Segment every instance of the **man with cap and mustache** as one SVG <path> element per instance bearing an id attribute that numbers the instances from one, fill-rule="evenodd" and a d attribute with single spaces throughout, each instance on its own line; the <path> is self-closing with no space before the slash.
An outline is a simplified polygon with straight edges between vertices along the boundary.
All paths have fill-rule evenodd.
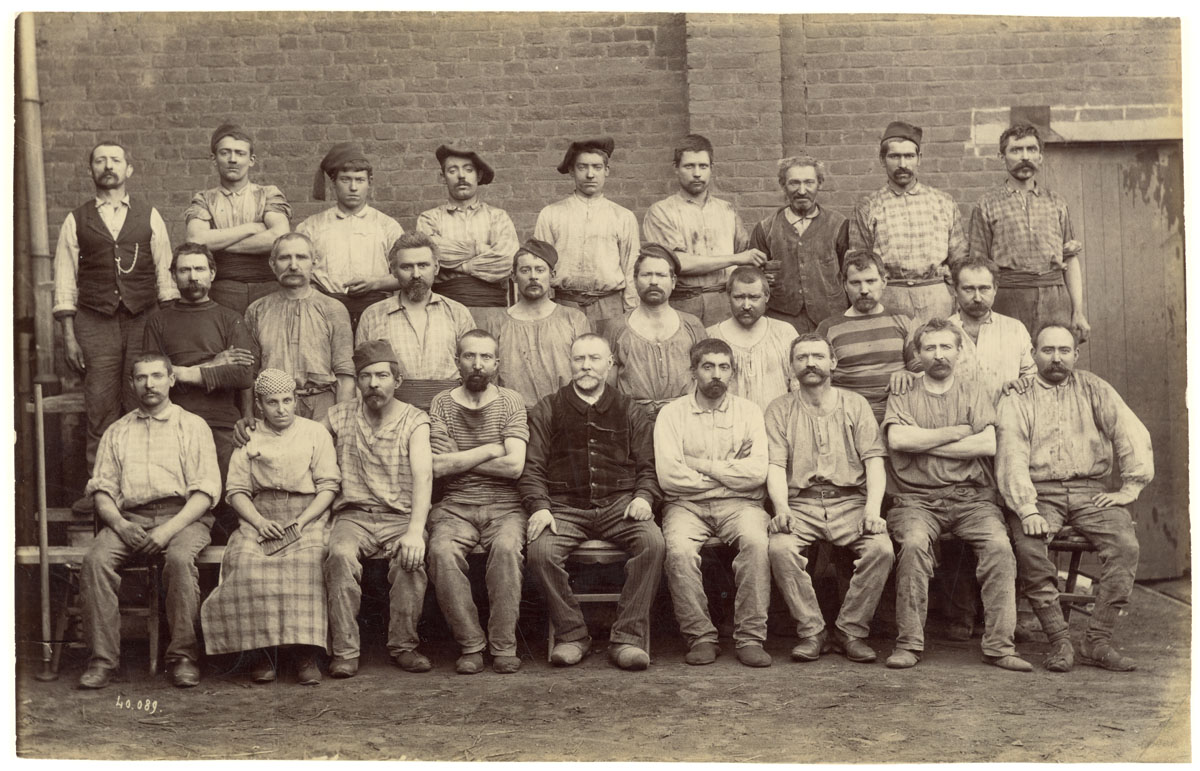
<path id="1" fill-rule="evenodd" d="M 503 674 L 516 672 L 521 666 L 516 647 L 516 626 L 521 596 L 526 519 L 515 483 L 524 467 L 529 432 L 525 404 L 519 393 L 493 384 L 498 364 L 496 339 L 483 329 L 470 330 L 458 340 L 458 365 L 464 384 L 436 395 L 430 405 L 433 476 L 444 479 L 444 494 L 430 514 L 429 571 L 441 609 L 462 651 L 455 668 L 461 675 L 482 672 L 484 648 L 490 648 L 493 671 Z M 477 544 L 487 552 L 486 581 L 490 612 L 487 636 L 481 627 L 467 571 L 467 556 Z"/>
<path id="2" fill-rule="evenodd" d="M 752 248 L 743 222 L 729 203 L 710 194 L 710 186 L 714 163 L 712 143 L 705 137 L 697 134 L 688 134 L 674 148 L 674 166 L 679 185 L 677 193 L 655 203 L 646 211 L 642 226 L 644 241 L 662 244 L 677 254 L 681 266 L 679 280 L 671 299 L 676 308 L 700 318 L 707 327 L 730 317 L 728 302 L 724 295 L 729 271 L 736 266 L 763 266 L 768 258 L 760 249 Z"/>
<path id="3" fill-rule="evenodd" d="M 884 263 L 887 284 L 882 301 L 887 308 L 912 318 L 919 324 L 933 317 L 945 318 L 953 312 L 953 300 L 946 282 L 949 265 L 967 256 L 968 247 L 958 207 L 948 194 L 918 182 L 917 173 L 921 159 L 922 129 L 903 121 L 892 121 L 884 132 L 880 147 L 880 162 L 887 176 L 887 185 L 859 200 L 849 229 L 850 249 L 871 251 L 879 255 Z"/>
<path id="4" fill-rule="evenodd" d="M 559 262 L 553 282 L 556 300 L 561 304 L 578 307 L 594 325 L 603 319 L 619 317 L 639 304 L 638 295 L 634 286 L 633 265 L 640 244 L 637 220 L 631 211 L 614 203 L 605 197 L 603 192 L 615 144 L 610 136 L 571 142 L 557 170 L 561 174 L 571 174 L 576 188 L 571 195 L 542 209 L 536 221 L 533 238 L 552 244 L 557 251 Z"/>
<path id="5" fill-rule="evenodd" d="M 82 373 L 85 410 L 87 417 L 86 461 L 91 469 L 102 434 L 114 420 L 137 405 L 129 380 L 131 360 L 140 349 L 145 320 L 157 304 L 176 300 L 179 294 L 170 271 L 171 249 L 166 226 L 157 210 L 138 197 L 131 198 L 125 187 L 134 170 L 127 148 L 115 141 L 105 140 L 93 147 L 87 159 L 96 196 L 67 215 L 60 230 L 54 261 L 54 317 L 61 322 L 65 359 L 70 367 Z M 91 511 L 92 497 L 84 495 L 74 506 L 83 512 Z"/>
<path id="6" fill-rule="evenodd" d="M 1090 372 L 1076 369 L 1079 335 L 1070 321 L 1044 321 L 1034 337 L 1033 356 L 1039 372 L 1031 385 L 1022 392 L 1002 395 L 999 405 L 996 469 L 1001 494 L 1010 510 L 1007 526 L 1012 537 L 1022 594 L 1029 600 L 1052 646 L 1044 664 L 1049 671 L 1064 672 L 1071 670 L 1075 657 L 1068 626 L 1063 620 L 1056 583 L 1058 571 L 1047 552 L 1047 544 L 1064 525 L 1070 525 L 1097 547 L 1101 564 L 1095 607 L 1080 649 L 1082 663 L 1115 671 L 1132 671 L 1136 664 L 1111 644 L 1115 623 L 1130 599 L 1139 559 L 1139 547 L 1135 527 L 1128 509 L 1154 477 L 1154 453 L 1147 429 L 1111 385 Z M 1115 459 L 1122 485 L 1112 492 L 1109 485 Z"/>
<path id="7" fill-rule="evenodd" d="M 654 521 L 653 505 L 662 497 L 655 473 L 652 421 L 644 409 L 605 382 L 613 361 L 611 351 L 604 337 L 588 332 L 575 340 L 571 348 L 572 382 L 539 402 L 530 413 L 530 439 L 518 488 L 527 514 L 527 566 L 532 579 L 541 589 L 556 636 L 550 658 L 556 666 L 573 666 L 589 653 L 592 642 L 585 619 L 572 592 L 564 562 L 580 543 L 591 538 L 611 541 L 630 554 L 610 638 L 609 659 L 617 666 L 631 671 L 648 668 L 649 612 L 659 585 L 665 548 L 662 533 Z"/>
<path id="8" fill-rule="evenodd" d="M 609 342 L 615 361 L 610 381 L 620 390 L 648 409 L 652 417 L 666 404 L 687 392 L 692 382 L 689 372 L 689 352 L 695 343 L 708 337 L 700 320 L 692 315 L 670 307 L 669 300 L 677 279 L 679 264 L 676 254 L 659 244 L 647 243 L 642 246 L 634 266 L 634 282 L 640 301 L 639 306 L 620 317 L 599 322 L 597 329 Z"/>
<path id="9" fill-rule="evenodd" d="M 315 247 L 313 281 L 317 288 L 341 302 L 349 313 L 352 330 L 356 328 L 362 312 L 371 305 L 382 300 L 398 288 L 397 280 L 389 273 L 387 255 L 404 230 L 395 220 L 369 205 L 374 166 L 357 143 L 343 142 L 334 145 L 322 160 L 314 175 L 312 193 L 314 199 L 324 201 L 326 197 L 326 177 L 334 189 L 336 205 L 307 218 L 296 227 L 296 231 L 309 237 Z"/>
<path id="10" fill-rule="evenodd" d="M 389 560 L 390 598 L 387 650 L 396 665 L 408 672 L 427 672 L 431 667 L 430 660 L 418 652 L 417 624 L 422 610 L 427 580 L 425 568 L 426 537 L 425 528 L 430 506 L 433 476 L 428 414 L 393 397 L 401 378 L 397 356 L 385 340 L 366 340 L 357 346 L 353 355 L 359 399 L 340 403 L 329 410 L 323 423 L 333 436 L 343 483 L 333 505 L 333 518 L 324 570 L 328 598 L 332 659 L 329 672 L 333 678 L 349 678 L 359 671 L 360 641 L 357 616 L 361 600 L 362 560 L 379 554 Z"/>
<path id="11" fill-rule="evenodd" d="M 296 382 L 296 415 L 319 422 L 335 402 L 354 400 L 353 339 L 349 316 L 342 304 L 312 287 L 313 268 L 316 262 L 314 243 L 304 234 L 297 231 L 280 236 L 271 250 L 270 265 L 278 277 L 279 291 L 253 302 L 246 312 L 246 323 L 261 351 L 263 369 L 274 369 L 289 373 Z"/>
<path id="12" fill-rule="evenodd" d="M 184 214 L 187 240 L 205 246 L 212 251 L 220 277 L 213 282 L 211 294 L 214 301 L 242 314 L 253 301 L 274 291 L 277 285 L 267 259 L 270 250 L 278 236 L 290 231 L 291 208 L 282 192 L 275 186 L 260 186 L 250 181 L 248 172 L 257 164 L 252 137 L 239 126 L 227 122 L 216 129 L 210 138 L 210 152 L 219 176 L 219 186 L 195 194 Z"/>
<path id="13" fill-rule="evenodd" d="M 1000 509 L 989 458 L 996 454 L 995 411 L 990 394 L 980 381 L 957 376 L 956 370 L 962 348 L 962 331 L 946 319 L 932 319 L 914 331 L 913 342 L 924 371 L 907 391 L 890 395 L 883 424 L 892 466 L 888 485 L 893 498 L 887 517 L 888 528 L 899 549 L 896 560 L 896 615 L 898 634 L 894 650 L 885 663 L 890 669 L 915 667 L 923 656 L 929 580 L 933 573 L 934 549 L 941 534 L 950 533 L 971 545 L 977 557 L 985 617 L 982 651 L 984 662 L 1012 671 L 1031 672 L 1032 666 L 1018 656 L 1014 642 L 1016 623 L 1016 563 Z"/>
<path id="14" fill-rule="evenodd" d="M 557 251 L 550 243 L 529 238 L 518 251 L 513 262 L 513 281 L 517 290 L 517 302 L 508 309 L 498 331 L 500 364 L 499 377 L 501 385 L 519 392 L 524 398 L 526 407 L 530 408 L 571 381 L 570 348 L 573 340 L 592 329 L 587 317 L 576 308 L 555 303 L 551 297 L 551 286 L 558 261 Z"/>
<path id="15" fill-rule="evenodd" d="M 839 278 L 839 269 L 848 245 L 848 221 L 840 214 L 817 204 L 818 193 L 826 178 L 824 164 L 811 156 L 803 155 L 781 159 L 778 164 L 778 181 L 785 198 L 785 205 L 755 225 L 751 240 L 778 268 L 770 278 L 768 313 L 772 318 L 788 322 L 800 333 L 813 331 L 820 322 L 845 310 L 847 303 Z"/>
<path id="16" fill-rule="evenodd" d="M 719 652 L 717 631 L 710 618 L 702 581 L 700 548 L 714 535 L 737 551 L 732 565 L 736 587 L 733 636 L 738 660 L 748 667 L 769 667 L 772 658 L 764 651 L 771 578 L 767 553 L 769 517 L 761 507 L 768 466 L 768 446 L 761 409 L 749 401 L 727 392 L 735 369 L 732 350 L 723 340 L 707 339 L 694 344 L 690 351 L 694 390 L 663 407 L 654 428 L 655 467 L 664 496 L 663 534 L 666 545 L 665 571 L 679 627 L 689 647 L 684 661 L 695 666 L 714 662 Z"/>
<path id="17" fill-rule="evenodd" d="M 429 236 L 437 244 L 439 271 L 434 287 L 441 295 L 456 300 L 471 310 L 476 326 L 494 332 L 504 317 L 503 312 L 508 303 L 508 282 L 512 269 L 512 259 L 519 245 L 514 225 L 506 212 L 480 200 L 479 188 L 491 184 L 495 172 L 475 151 L 440 145 L 434 153 L 440 165 L 438 181 L 446 185 L 448 202 L 423 212 L 417 219 L 416 230 Z"/>
<path id="18" fill-rule="evenodd" d="M 1091 329 L 1083 310 L 1083 286 L 1079 260 L 1083 246 L 1075 238 L 1066 203 L 1060 195 L 1039 182 L 1037 176 L 1043 161 L 1042 142 L 1036 127 L 1028 123 L 1014 123 L 1002 133 L 999 141 L 1000 153 L 1008 173 L 1004 184 L 986 193 L 972 214 L 970 225 L 970 252 L 971 256 L 991 259 L 998 264 L 996 309 L 1018 319 L 1032 332 L 1040 321 L 1048 319 L 1069 319 L 1083 342 Z"/>

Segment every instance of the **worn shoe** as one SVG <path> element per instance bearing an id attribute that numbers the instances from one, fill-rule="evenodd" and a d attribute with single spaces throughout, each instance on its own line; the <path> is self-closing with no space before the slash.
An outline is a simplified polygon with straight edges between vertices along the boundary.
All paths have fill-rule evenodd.
<path id="1" fill-rule="evenodd" d="M 321 681 L 322 677 L 317 661 L 316 656 L 310 654 L 305 656 L 297 661 L 297 682 L 299 685 L 310 686 L 318 685 Z"/>
<path id="2" fill-rule="evenodd" d="M 1094 647 L 1085 641 L 1081 647 L 1079 659 L 1080 663 L 1090 666 L 1101 668 L 1112 671 L 1132 671 L 1136 669 L 1136 663 L 1131 659 L 1121 654 L 1107 642 Z"/>
<path id="3" fill-rule="evenodd" d="M 685 657 L 685 663 L 692 665 L 705 665 L 713 663 L 719 655 L 719 648 L 715 643 L 707 642 L 698 642 L 690 647 Z"/>
<path id="4" fill-rule="evenodd" d="M 402 669 L 411 673 L 419 673 L 426 672 L 432 669 L 432 665 L 429 659 L 415 650 L 408 650 L 395 655 L 393 658 L 394 663 Z"/>
<path id="5" fill-rule="evenodd" d="M 901 669 L 914 667 L 921 659 L 921 652 L 900 648 L 896 648 L 893 652 L 887 659 L 885 663 L 888 668 Z"/>
<path id="6" fill-rule="evenodd" d="M 476 652 L 477 653 L 463 654 L 457 659 L 455 667 L 457 673 L 466 675 L 477 674 L 483 671 L 484 665 L 482 653 Z"/>
<path id="7" fill-rule="evenodd" d="M 824 648 L 826 639 L 826 632 L 823 630 L 816 635 L 802 638 L 798 644 L 794 646 L 791 652 L 791 658 L 795 661 L 803 662 L 816 661 L 819 657 Z"/>
<path id="8" fill-rule="evenodd" d="M 200 681 L 200 670 L 196 663 L 188 659 L 180 659 L 173 667 L 171 673 L 172 682 L 175 687 L 182 688 L 188 688 L 197 686 Z"/>
<path id="9" fill-rule="evenodd" d="M 609 649 L 610 660 L 621 669 L 632 671 L 639 671 L 647 669 L 650 663 L 650 658 L 646 651 L 632 644 L 612 644 Z"/>
<path id="10" fill-rule="evenodd" d="M 983 658 L 984 663 L 990 664 L 1009 671 L 1026 672 L 1031 672 L 1033 669 L 1033 665 L 1016 655 L 994 656 L 984 655 Z"/>
<path id="11" fill-rule="evenodd" d="M 78 688 L 83 689 L 97 690 L 105 688 L 110 684 L 113 670 L 94 663 L 88 665 L 86 669 L 81 675 L 78 681 Z"/>
<path id="12" fill-rule="evenodd" d="M 1051 641 L 1051 649 L 1045 658 L 1044 665 L 1048 671 L 1061 673 L 1070 672 L 1073 668 L 1075 657 L 1074 649 L 1069 639 L 1064 639 L 1057 641 Z"/>
<path id="13" fill-rule="evenodd" d="M 331 663 L 329 669 L 330 676 L 336 679 L 344 679 L 354 677 L 357 673 L 359 666 L 359 657 L 356 656 L 351 658 L 334 658 Z"/>
<path id="14" fill-rule="evenodd" d="M 556 666 L 572 666 L 578 664 L 590 651 L 592 640 L 590 636 L 577 640 L 560 642 L 554 645 L 551 654 L 551 663 Z"/>
<path id="15" fill-rule="evenodd" d="M 515 673 L 521 669 L 521 659 L 517 656 L 495 656 L 493 659 L 492 668 L 494 672 L 501 674 L 510 674 Z"/>
<path id="16" fill-rule="evenodd" d="M 958 642 L 966 642 L 971 640 L 975 626 L 971 622 L 960 620 L 955 620 L 948 625 L 945 631 L 945 639 Z"/>
<path id="17" fill-rule="evenodd" d="M 852 637 L 839 630 L 835 630 L 833 636 L 833 647 L 844 655 L 849 661 L 860 663 L 874 663 L 877 659 L 877 653 L 861 638 Z"/>
<path id="18" fill-rule="evenodd" d="M 250 672 L 250 678 L 254 683 L 263 684 L 274 682 L 277 677 L 276 670 L 268 654 L 260 651 L 257 662 Z"/>
<path id="19" fill-rule="evenodd" d="M 736 647 L 736 655 L 740 663 L 746 666 L 759 668 L 772 666 L 772 658 L 764 649 L 762 645 L 755 644 Z"/>

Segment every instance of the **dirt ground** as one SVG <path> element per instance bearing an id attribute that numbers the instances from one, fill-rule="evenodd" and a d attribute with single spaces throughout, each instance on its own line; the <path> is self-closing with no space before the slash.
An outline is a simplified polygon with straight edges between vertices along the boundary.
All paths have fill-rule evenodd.
<path id="1" fill-rule="evenodd" d="M 102 692 L 84 692 L 73 689 L 84 662 L 80 651 L 68 652 L 60 679 L 47 683 L 33 679 L 40 663 L 23 658 L 17 680 L 17 752 L 24 757 L 139 759 L 286 759 L 309 758 L 504 761 L 945 762 L 998 761 L 1189 761 L 1190 606 L 1140 586 L 1118 632 L 1120 647 L 1140 663 L 1136 673 L 1112 673 L 1080 666 L 1071 674 L 1050 674 L 1040 668 L 1045 642 L 1022 643 L 1019 649 L 1039 668 L 1032 674 L 1011 673 L 980 664 L 978 637 L 967 644 L 939 640 L 932 621 L 925 660 L 916 669 L 894 672 L 881 663 L 892 641 L 871 639 L 882 660 L 874 665 L 853 664 L 832 653 L 811 664 L 793 664 L 787 655 L 794 640 L 773 630 L 766 649 L 776 658 L 771 668 L 754 670 L 739 665 L 726 638 L 716 665 L 693 668 L 682 663 L 683 644 L 668 617 L 656 619 L 651 669 L 641 673 L 622 672 L 607 662 L 602 641 L 582 664 L 570 670 L 553 669 L 545 660 L 544 628 L 531 619 L 522 621 L 524 667 L 519 674 L 460 676 L 452 671 L 456 650 L 441 631 L 426 648 L 436 668 L 418 676 L 395 669 L 384 654 L 382 631 L 367 621 L 362 671 L 355 678 L 303 689 L 286 673 L 273 685 L 252 686 L 238 670 L 235 656 L 208 659 L 201 686 L 184 692 L 147 673 L 144 644 L 127 643 L 121 679 Z M 1073 615 L 1073 639 L 1080 640 L 1088 617 Z M 156 703 L 153 715 L 136 709 L 138 700 Z"/>

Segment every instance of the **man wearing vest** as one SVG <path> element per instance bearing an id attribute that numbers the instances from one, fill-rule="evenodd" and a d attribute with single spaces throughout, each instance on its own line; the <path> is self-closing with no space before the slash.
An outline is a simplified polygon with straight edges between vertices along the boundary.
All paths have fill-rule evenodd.
<path id="1" fill-rule="evenodd" d="M 67 215 L 60 230 L 54 264 L 55 286 L 54 316 L 62 323 L 65 359 L 72 368 L 83 373 L 84 404 L 87 415 L 86 459 L 91 469 L 102 434 L 117 418 L 138 405 L 130 385 L 131 361 L 140 351 L 145 318 L 158 302 L 173 301 L 180 296 L 170 272 L 171 248 L 165 223 L 155 208 L 126 192 L 126 183 L 133 172 L 128 150 L 121 144 L 107 140 L 95 146 L 89 155 L 89 167 L 97 195 Z M 80 509 L 91 511 L 91 498 L 77 500 Z"/>

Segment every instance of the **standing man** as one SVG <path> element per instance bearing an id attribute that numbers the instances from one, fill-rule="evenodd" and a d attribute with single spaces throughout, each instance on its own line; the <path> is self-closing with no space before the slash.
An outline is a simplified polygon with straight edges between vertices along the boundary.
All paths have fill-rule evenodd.
<path id="1" fill-rule="evenodd" d="M 618 317 L 637 306 L 638 300 L 633 278 L 633 264 L 640 244 L 636 218 L 631 211 L 608 200 L 602 192 L 609 173 L 614 144 L 611 137 L 572 141 L 557 169 L 560 174 L 571 174 L 576 188 L 571 195 L 542 209 L 537 218 L 533 238 L 553 244 L 560 258 L 553 285 L 558 303 L 580 308 L 593 325 L 604 319 Z"/>
<path id="2" fill-rule="evenodd" d="M 296 382 L 296 415 L 320 422 L 335 402 L 354 400 L 355 396 L 352 335 L 348 313 L 340 302 L 316 290 L 311 283 L 315 259 L 313 242 L 303 233 L 295 232 L 280 236 L 272 248 L 270 263 L 279 283 L 279 290 L 252 303 L 246 313 L 246 323 L 261 353 L 263 369 L 276 369 L 290 374 Z"/>
<path id="3" fill-rule="evenodd" d="M 672 309 L 668 301 L 676 282 L 679 266 L 676 255 L 661 245 L 650 243 L 642 247 L 634 267 L 634 282 L 641 304 L 621 317 L 599 323 L 598 330 L 608 341 L 615 360 L 612 382 L 617 389 L 648 409 L 652 417 L 666 404 L 687 392 L 691 383 L 688 366 L 691 347 L 707 336 L 698 317 Z"/>
<path id="4" fill-rule="evenodd" d="M 434 476 L 446 479 L 443 498 L 435 505 L 430 516 L 429 575 L 435 587 L 438 603 L 462 651 L 455 667 L 459 674 L 475 674 L 483 670 L 483 650 L 490 645 L 493 671 L 503 674 L 518 672 L 521 662 L 516 650 L 516 631 L 522 587 L 526 518 L 516 486 L 524 466 L 529 433 L 526 410 L 520 394 L 493 384 L 497 369 L 497 340 L 485 330 L 473 329 L 459 339 L 458 362 L 464 385 L 437 394 L 430 407 Z M 481 626 L 467 571 L 467 557 L 478 544 L 487 552 L 486 581 L 490 612 L 486 637 Z"/>
<path id="5" fill-rule="evenodd" d="M 528 570 L 546 598 L 550 619 L 557 636 L 550 657 L 556 666 L 573 666 L 590 652 L 591 639 L 581 609 L 570 588 L 565 560 L 581 542 L 593 538 L 612 541 L 631 555 L 625 566 L 625 579 L 610 636 L 609 660 L 624 670 L 645 670 L 650 664 L 648 652 L 649 612 L 659 585 L 665 550 L 662 532 L 653 521 L 653 505 L 662 496 L 655 475 L 651 420 L 643 409 L 605 383 L 613 356 L 604 338 L 591 332 L 576 339 L 571 348 L 573 382 L 540 402 L 530 414 L 530 440 L 524 471 L 517 485 L 527 512 L 531 515 L 527 525 Z"/>
<path id="6" fill-rule="evenodd" d="M 794 325 L 767 315 L 772 290 L 765 274 L 756 267 L 740 266 L 730 274 L 728 287 L 732 318 L 707 328 L 707 336 L 727 342 L 733 352 L 734 370 L 729 386 L 730 392 L 748 399 L 764 411 L 774 399 L 789 391 L 794 378 L 790 360 L 791 343 L 797 337 Z"/>
<path id="7" fill-rule="evenodd" d="M 256 163 L 252 137 L 240 127 L 232 124 L 223 124 L 213 132 L 210 142 L 210 154 L 219 174 L 219 185 L 194 195 L 185 213 L 187 241 L 207 247 L 212 253 L 222 278 L 214 281 L 212 289 L 213 300 L 241 315 L 253 301 L 274 291 L 277 285 L 268 263 L 268 255 L 275 240 L 290 229 L 291 208 L 282 192 L 276 186 L 260 186 L 249 181 L 249 171 Z"/>
<path id="8" fill-rule="evenodd" d="M 826 178 L 824 164 L 809 155 L 784 158 L 778 164 L 778 181 L 785 197 L 785 205 L 756 225 L 750 242 L 780 267 L 772 276 L 769 315 L 790 323 L 798 333 L 812 332 L 820 322 L 845 310 L 848 304 L 839 279 L 840 264 L 848 248 L 848 221 L 840 214 L 817 205 L 818 193 Z"/>
<path id="9" fill-rule="evenodd" d="M 541 399 L 554 393 L 571 381 L 570 346 L 575 338 L 592 330 L 586 316 L 576 308 L 557 304 L 551 299 L 550 290 L 558 260 L 557 252 L 551 244 L 530 238 L 518 251 L 514 259 L 513 280 L 517 289 L 517 302 L 506 310 L 506 316 L 499 329 L 500 382 L 523 395 L 527 408 L 532 409 Z"/>
<path id="10" fill-rule="evenodd" d="M 474 328 L 474 321 L 469 311 L 461 304 L 432 291 L 432 285 L 438 270 L 438 256 L 435 244 L 426 234 L 410 233 L 399 237 L 389 255 L 389 263 L 400 288 L 396 294 L 371 306 L 363 313 L 356 334 L 357 345 L 372 340 L 386 340 L 397 353 L 402 381 L 396 384 L 398 398 L 426 411 L 434 394 L 460 384 L 456 358 L 457 341 L 462 334 Z"/>
<path id="11" fill-rule="evenodd" d="M 912 319 L 881 304 L 887 282 L 880 258 L 874 252 L 847 252 L 842 274 L 846 293 L 852 305 L 842 314 L 828 318 L 818 325 L 817 334 L 829 341 L 838 366 L 833 371 L 832 377 L 834 386 L 855 392 L 867 399 L 878 421 L 882 422 L 892 382 L 906 376 L 906 361 L 910 356 L 906 345 L 914 325 Z"/>
<path id="12" fill-rule="evenodd" d="M 222 483 L 225 479 L 230 456 L 234 448 L 234 424 L 242 417 L 251 418 L 250 400 L 242 397 L 241 391 L 252 387 L 259 361 L 257 348 L 242 316 L 209 298 L 209 292 L 216 275 L 213 256 L 205 246 L 189 242 L 176 247 L 171 269 L 181 296 L 177 302 L 151 315 L 145 325 L 143 348 L 146 352 L 160 353 L 168 357 L 174 372 L 171 395 L 173 402 L 205 420 L 212 431 Z M 236 514 L 226 506 L 217 506 L 217 542 L 221 543 L 239 526 Z"/>
<path id="13" fill-rule="evenodd" d="M 918 182 L 917 172 L 921 159 L 922 129 L 902 121 L 892 121 L 881 139 L 880 160 L 888 178 L 885 186 L 859 200 L 850 230 L 850 249 L 872 251 L 880 256 L 886 269 L 887 290 L 883 298 L 884 305 L 913 319 L 918 324 L 934 317 L 945 318 L 953 312 L 953 301 L 946 283 L 949 265 L 967 256 L 968 246 L 957 205 L 946 193 Z"/>
<path id="14" fill-rule="evenodd" d="M 320 290 L 338 300 L 348 311 L 352 328 L 356 327 L 363 311 L 371 305 L 386 298 L 399 287 L 388 267 L 388 255 L 395 242 L 405 231 L 395 220 L 369 205 L 373 180 L 373 166 L 358 144 L 346 142 L 335 144 L 322 160 L 313 180 L 313 198 L 322 201 L 326 199 L 325 180 L 327 176 L 335 193 L 336 205 L 306 219 L 297 226 L 296 231 L 310 237 L 315 250 L 314 282 Z"/>
<path id="15" fill-rule="evenodd" d="M 1025 392 L 1003 395 L 999 408 L 999 443 L 996 470 L 1005 502 L 1014 513 L 1007 521 L 1016 554 L 1022 592 L 1029 601 L 1053 647 L 1044 664 L 1049 671 L 1066 672 L 1074 665 L 1074 651 L 1058 600 L 1057 569 L 1047 553 L 1047 544 L 1064 525 L 1071 525 L 1098 548 L 1101 565 L 1095 607 L 1080 651 L 1082 663 L 1115 671 L 1133 671 L 1135 663 L 1112 647 L 1112 636 L 1116 622 L 1132 592 L 1140 550 L 1128 507 L 1154 477 L 1153 451 L 1148 430 L 1109 384 L 1090 372 L 1075 370 L 1079 342 L 1076 331 L 1063 323 L 1044 322 L 1035 337 L 1034 357 L 1039 372 Z M 1108 491 L 1115 454 L 1122 483 L 1119 490 Z"/>
<path id="16" fill-rule="evenodd" d="M 821 539 L 839 547 L 849 547 L 855 554 L 854 568 L 836 623 L 832 644 L 852 662 L 874 663 L 876 652 L 864 641 L 893 563 L 893 549 L 880 514 L 886 482 L 884 463 L 885 450 L 868 403 L 859 395 L 830 385 L 830 374 L 839 364 L 828 341 L 811 332 L 798 336 L 792 346 L 791 361 L 800 385 L 795 392 L 777 398 L 766 411 L 765 422 L 769 445 L 767 491 L 776 512 L 769 525 L 769 557 L 773 574 L 796 624 L 799 642 L 790 653 L 795 662 L 815 661 L 823 651 L 828 635 L 807 569 L 806 548 Z"/>
<path id="17" fill-rule="evenodd" d="M 642 235 L 645 241 L 661 244 L 676 254 L 680 264 L 679 281 L 670 299 L 677 309 L 700 318 L 707 327 L 729 318 L 728 299 L 722 295 L 726 290 L 726 280 L 731 268 L 741 265 L 763 267 L 767 258 L 760 249 L 749 248 L 749 239 L 744 225 L 730 203 L 712 196 L 709 189 L 714 162 L 712 145 L 706 137 L 689 133 L 674 149 L 674 166 L 680 188 L 676 194 L 651 205 L 643 218 Z"/>
<path id="18" fill-rule="evenodd" d="M 125 187 L 134 170 L 126 147 L 106 139 L 89 152 L 88 163 L 96 196 L 67 215 L 61 227 L 54 261 L 55 295 L 53 314 L 62 326 L 65 359 L 70 367 L 83 374 L 84 405 L 87 418 L 86 458 L 89 470 L 94 464 L 97 448 L 104 431 L 121 415 L 137 405 L 130 383 L 131 361 L 140 350 L 145 320 L 157 303 L 175 300 L 179 295 L 170 271 L 171 249 L 165 224 L 156 209 L 139 198 L 131 198 Z M 84 495 L 75 506 L 90 512 L 92 499 Z"/>
<path id="19" fill-rule="evenodd" d="M 653 429 L 657 479 L 664 493 L 663 535 L 666 545 L 665 571 L 677 620 L 689 647 L 684 661 L 695 666 L 714 662 L 719 652 L 717 631 L 710 618 L 701 575 L 700 550 L 709 537 L 715 536 L 737 551 L 732 565 L 736 587 L 734 639 L 738 661 L 749 667 L 769 667 L 772 658 L 764 650 L 771 579 L 767 551 L 767 515 L 761 506 L 767 472 L 767 441 L 761 409 L 746 399 L 726 393 L 734 373 L 733 353 L 724 341 L 708 339 L 695 343 L 690 352 L 695 389 L 664 407 Z"/>
<path id="20" fill-rule="evenodd" d="M 386 341 L 372 340 L 355 347 L 354 358 L 359 399 L 334 405 L 323 422 L 333 436 L 342 475 L 342 487 L 333 503 L 333 517 L 324 569 L 328 598 L 332 661 L 328 672 L 335 678 L 353 677 L 359 668 L 360 642 L 357 615 L 361 601 L 362 560 L 379 554 L 388 557 L 389 605 L 388 652 L 397 666 L 412 673 L 431 670 L 430 660 L 418 651 L 417 623 L 422 611 L 427 581 L 425 569 L 426 523 L 429 512 L 432 482 L 429 418 L 425 413 L 393 397 L 401 379 L 396 355 Z"/>
<path id="21" fill-rule="evenodd" d="M 439 271 L 434 288 L 444 296 L 460 302 L 470 310 L 477 326 L 493 332 L 504 317 L 503 311 L 508 304 L 508 283 L 513 267 L 513 258 L 519 244 L 514 225 L 506 211 L 491 206 L 479 198 L 479 187 L 489 185 L 494 179 L 493 169 L 473 150 L 457 149 L 441 144 L 434 153 L 440 165 L 438 181 L 446 185 L 448 198 L 446 203 L 425 211 L 417 219 L 416 230 L 429 236 L 436 245 L 439 256 Z"/>
<path id="22" fill-rule="evenodd" d="M 890 396 L 883 424 L 892 462 L 893 500 L 888 515 L 888 528 L 899 547 L 896 576 L 898 639 L 885 665 L 891 668 L 909 668 L 919 663 L 923 651 L 929 580 L 933 572 L 934 548 L 941 534 L 947 532 L 972 544 L 978 560 L 977 574 L 982 585 L 985 625 L 982 647 L 984 662 L 1013 671 L 1032 671 L 1032 666 L 1017 655 L 1014 640 L 1016 621 L 1016 566 L 986 459 L 995 455 L 994 407 L 982 384 L 954 376 L 961 347 L 961 331 L 945 319 L 932 319 L 914 332 L 914 342 L 924 371 L 905 393 Z"/>
<path id="23" fill-rule="evenodd" d="M 1043 319 L 1069 319 L 1083 342 L 1091 329 L 1083 310 L 1083 285 L 1079 259 L 1084 245 L 1075 239 L 1066 203 L 1060 195 L 1040 184 L 1036 178 L 1043 160 L 1041 140 L 1036 127 L 1027 123 L 1016 123 L 1005 130 L 1000 137 L 1000 154 L 1008 174 L 1004 184 L 986 193 L 972 213 L 970 225 L 970 254 L 974 257 L 992 259 L 999 267 L 997 282 L 999 289 L 998 310 L 1018 319 L 1032 332 Z"/>
<path id="24" fill-rule="evenodd" d="M 222 489 L 212 436 L 204 420 L 171 403 L 169 393 L 176 380 L 169 359 L 157 353 L 146 353 L 134 358 L 132 382 L 140 407 L 115 421 L 104 433 L 86 494 L 93 497 L 100 528 L 81 565 L 80 590 L 84 630 L 91 653 L 86 670 L 79 679 L 81 689 L 106 688 L 119 662 L 121 621 L 118 607 L 119 569 L 127 560 L 165 558 L 162 575 L 171 640 L 165 653 L 175 687 L 192 687 L 199 683 L 197 624 L 199 620 L 200 593 L 195 558 L 210 541 L 211 510 Z"/>

